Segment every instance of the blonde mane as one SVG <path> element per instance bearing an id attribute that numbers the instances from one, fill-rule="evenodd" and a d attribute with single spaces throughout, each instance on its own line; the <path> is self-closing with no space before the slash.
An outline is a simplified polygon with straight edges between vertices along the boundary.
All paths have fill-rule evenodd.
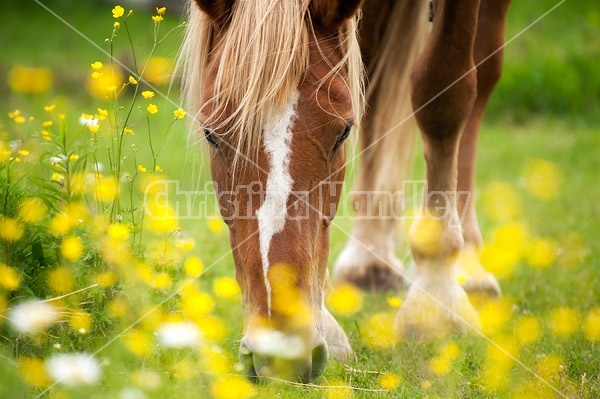
<path id="1" fill-rule="evenodd" d="M 188 0 L 188 23 L 181 55 L 183 67 L 183 98 L 186 108 L 193 117 L 191 134 L 195 134 L 202 123 L 220 135 L 240 133 L 233 139 L 238 154 L 250 155 L 252 150 L 258 150 L 262 128 L 270 114 L 281 111 L 297 88 L 309 64 L 309 39 L 314 33 L 309 13 L 310 0 L 240 0 L 236 1 L 220 46 L 221 52 L 214 83 L 215 91 L 209 103 L 213 112 L 200 122 L 198 117 L 207 104 L 203 104 L 204 83 L 216 28 L 208 16 L 199 10 L 193 0 Z M 331 65 L 331 71 L 326 78 L 343 71 L 351 93 L 356 120 L 360 119 L 363 107 L 363 66 L 356 34 L 356 18 L 347 21 L 340 29 L 340 39 L 344 56 L 339 65 Z"/>

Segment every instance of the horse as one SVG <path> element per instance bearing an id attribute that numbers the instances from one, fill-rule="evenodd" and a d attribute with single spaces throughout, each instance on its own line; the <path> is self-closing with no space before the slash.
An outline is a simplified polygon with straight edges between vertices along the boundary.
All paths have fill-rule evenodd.
<path id="1" fill-rule="evenodd" d="M 239 354 L 247 376 L 258 379 L 281 378 L 303 382 L 315 380 L 323 371 L 330 356 L 346 363 L 353 353 L 346 334 L 323 303 L 327 287 L 330 228 L 340 201 L 347 162 L 347 140 L 352 131 L 359 130 L 359 165 L 351 202 L 358 217 L 349 239 L 333 267 L 333 283 L 347 283 L 371 291 L 409 289 L 394 323 L 398 336 L 431 339 L 454 332 L 470 333 L 478 330 L 479 316 L 467 296 L 469 290 L 501 295 L 497 280 L 476 261 L 461 262 L 463 253 L 475 253 L 483 245 L 473 202 L 459 192 L 473 193 L 477 137 L 488 99 L 501 75 L 505 20 L 510 0 L 432 0 L 189 0 L 187 29 L 183 47 L 184 72 L 183 95 L 193 118 L 192 135 L 200 133 L 209 146 L 211 175 L 215 185 L 220 212 L 227 225 L 237 281 L 242 291 L 244 318 Z M 395 253 L 402 240 L 397 233 L 402 206 L 400 197 L 381 194 L 398 192 L 408 175 L 418 129 L 423 141 L 427 183 L 418 217 L 413 223 L 408 238 L 414 264 L 414 275 L 410 278 Z M 466 281 L 457 280 L 457 271 L 467 276 Z"/>

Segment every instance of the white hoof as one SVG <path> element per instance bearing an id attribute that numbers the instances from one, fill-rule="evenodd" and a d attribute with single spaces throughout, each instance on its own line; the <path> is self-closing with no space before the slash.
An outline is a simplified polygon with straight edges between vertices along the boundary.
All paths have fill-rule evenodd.
<path id="1" fill-rule="evenodd" d="M 480 329 L 480 323 L 478 313 L 469 301 L 466 293 L 453 276 L 448 270 L 420 270 L 409 291 L 406 299 L 398 312 L 395 325 L 399 339 L 411 338 L 433 340 L 454 333 L 474 333 Z"/>

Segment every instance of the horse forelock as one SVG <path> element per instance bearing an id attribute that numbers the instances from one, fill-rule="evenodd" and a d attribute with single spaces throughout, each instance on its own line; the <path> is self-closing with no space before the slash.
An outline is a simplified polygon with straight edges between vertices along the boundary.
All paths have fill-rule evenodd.
<path id="1" fill-rule="evenodd" d="M 230 21 L 225 29 L 217 35 L 215 24 L 204 15 L 192 4 L 189 13 L 189 22 L 182 55 L 185 64 L 184 93 L 187 106 L 196 120 L 208 126 L 219 135 L 231 135 L 229 141 L 237 148 L 235 162 L 258 154 L 263 129 L 270 118 L 284 111 L 309 66 L 310 42 L 314 37 L 309 11 L 310 0 L 289 1 L 257 0 L 238 0 L 233 8 Z M 339 30 L 343 56 L 338 65 L 331 65 L 331 71 L 326 78 L 344 69 L 350 91 L 357 120 L 362 110 L 362 66 L 356 34 L 356 21 L 352 18 Z M 204 98 L 208 68 L 215 68 L 214 78 L 210 83 L 213 88 L 209 99 Z M 201 113 L 204 119 L 198 120 Z"/>

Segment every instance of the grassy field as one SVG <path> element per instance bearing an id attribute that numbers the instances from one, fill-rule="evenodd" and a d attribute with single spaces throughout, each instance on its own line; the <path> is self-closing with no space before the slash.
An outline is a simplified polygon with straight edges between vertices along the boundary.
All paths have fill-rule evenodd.
<path id="1" fill-rule="evenodd" d="M 9 317 L 11 309 L 28 298 L 49 299 L 68 295 L 53 302 L 61 322 L 35 334 L 20 334 L 0 317 L 0 398 L 139 398 L 143 397 L 292 398 L 599 398 L 600 394 L 600 270 L 597 264 L 600 205 L 598 184 L 600 138 L 595 126 L 600 102 L 600 78 L 594 70 L 599 54 L 600 7 L 570 0 L 507 46 L 505 73 L 490 107 L 489 121 L 483 128 L 479 153 L 477 208 L 487 247 L 482 256 L 487 267 L 499 275 L 504 297 L 500 302 L 478 302 L 486 337 L 456 337 L 432 343 L 401 342 L 393 344 L 388 326 L 404 293 L 365 295 L 362 306 L 338 317 L 358 357 L 346 366 L 333 361 L 315 385 L 301 387 L 279 382 L 251 386 L 238 376 L 236 359 L 242 325 L 241 298 L 231 285 L 234 268 L 225 227 L 216 219 L 189 220 L 170 218 L 166 225 L 142 219 L 141 192 L 153 175 L 181 181 L 181 189 L 196 189 L 209 175 L 197 148 L 187 146 L 184 120 L 176 119 L 176 87 L 165 100 L 159 93 L 169 91 L 159 62 L 155 68 L 156 96 L 146 101 L 132 83 L 118 96 L 118 103 L 93 96 L 88 88 L 93 62 L 102 61 L 105 75 L 110 65 L 108 57 L 33 1 L 3 6 L 0 34 L 5 43 L 0 61 L 1 196 L 4 200 L 0 252 L 0 316 Z M 113 31 L 112 5 L 57 0 L 44 3 L 101 48 L 111 52 L 104 40 Z M 102 370 L 102 377 L 92 385 L 57 386 L 43 362 L 58 353 L 92 352 Z M 129 67 L 143 65 L 152 49 L 155 11 L 138 9 L 127 19 L 137 54 L 133 61 L 124 24 L 117 30 L 113 53 Z M 182 317 L 193 320 L 206 338 L 196 349 L 168 349 L 158 343 L 157 328 L 165 321 L 180 321 Z M 517 34 L 556 3 L 545 0 L 530 4 L 515 2 L 509 17 L 508 39 Z M 52 75 L 51 89 L 32 94 L 14 81 L 15 66 L 41 67 Z M 153 54 L 159 60 L 175 58 L 181 38 L 179 18 L 167 11 L 158 36 L 175 29 Z M 337 218 L 332 232 L 331 263 L 342 249 L 353 222 Z M 95 161 L 105 166 L 79 194 L 66 191 L 65 179 L 75 185 L 78 171 L 92 172 Z M 77 121 L 82 113 L 97 114 L 99 107 L 110 114 L 96 135 Z M 24 201 L 40 197 L 47 209 L 40 218 L 25 225 Z M 52 227 L 54 220 L 71 212 L 86 221 L 63 233 Z M 113 176 L 122 189 L 120 211 L 114 212 L 110 190 Z M 423 177 L 423 161 L 416 157 L 414 178 Z M 70 210 L 68 204 L 84 204 L 82 214 Z M 403 248 L 398 255 L 409 265 L 408 248 Z M 192 290 L 177 291 L 192 278 Z M 158 114 L 148 113 L 149 104 L 158 105 Z M 127 254 L 117 260 L 110 256 L 112 251 Z M 131 116 L 126 126 L 122 123 L 131 107 Z M 133 129 L 134 135 L 124 134 L 123 127 Z M 17 227 L 10 227 L 5 220 L 16 220 Z M 83 244 L 79 252 L 71 238 Z M 68 164 L 76 170 L 63 171 Z"/>

